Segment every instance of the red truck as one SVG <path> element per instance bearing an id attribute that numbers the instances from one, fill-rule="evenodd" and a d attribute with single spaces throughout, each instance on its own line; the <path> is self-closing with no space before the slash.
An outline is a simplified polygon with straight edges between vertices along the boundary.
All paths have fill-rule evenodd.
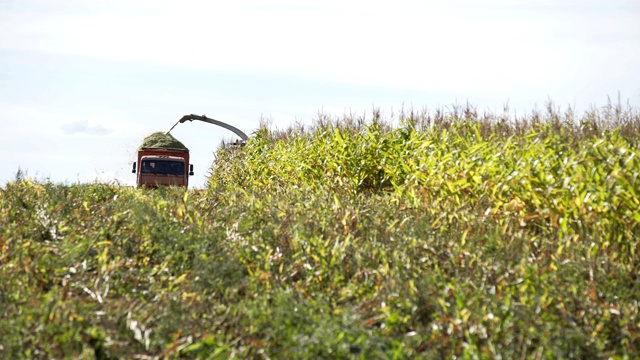
<path id="1" fill-rule="evenodd" d="M 172 185 L 177 186 L 188 187 L 189 176 L 194 175 L 193 168 L 193 164 L 189 164 L 189 150 L 168 148 L 164 149 L 156 148 L 142 148 L 138 150 L 137 162 L 133 163 L 132 173 L 137 173 L 137 187 L 142 187 L 155 188 L 159 186 L 168 186 Z"/>
<path id="2" fill-rule="evenodd" d="M 199 120 L 231 130 L 242 139 L 235 142 L 231 146 L 244 146 L 248 139 L 247 135 L 235 127 L 220 121 L 201 115 L 190 114 L 184 116 L 165 133 L 159 132 L 154 133 L 145 138 L 138 150 L 137 162 L 133 163 L 132 173 L 137 173 L 136 187 L 146 187 L 171 186 L 169 185 L 188 187 L 188 177 L 194 175 L 193 164 L 189 164 L 189 150 L 179 141 L 170 134 L 171 130 L 180 123 L 188 121 Z"/>

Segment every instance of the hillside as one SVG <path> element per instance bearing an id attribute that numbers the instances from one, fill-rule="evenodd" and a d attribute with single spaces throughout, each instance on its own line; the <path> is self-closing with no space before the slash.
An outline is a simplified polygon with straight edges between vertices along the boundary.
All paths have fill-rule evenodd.
<path id="1" fill-rule="evenodd" d="M 640 247 L 638 239 L 640 232 L 640 116 L 636 110 L 611 107 L 578 116 L 549 107 L 546 112 L 515 118 L 498 115 L 479 115 L 472 107 L 446 112 L 408 111 L 386 120 L 377 110 L 368 118 L 319 116 L 314 124 L 276 131 L 262 126 L 242 149 L 218 151 L 207 189 L 195 191 L 173 188 L 142 190 L 99 184 L 54 184 L 18 178 L 0 191 L 0 353 L 3 358 L 353 358 L 533 358 L 636 358 L 640 356 Z"/>

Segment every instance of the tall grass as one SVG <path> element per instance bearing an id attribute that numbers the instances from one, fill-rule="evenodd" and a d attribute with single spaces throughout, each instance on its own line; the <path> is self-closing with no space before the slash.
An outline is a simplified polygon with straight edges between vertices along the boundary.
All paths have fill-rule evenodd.
<path id="1" fill-rule="evenodd" d="M 0 191 L 0 355 L 7 358 L 416 358 L 600 358 L 631 359 L 640 356 L 639 204 L 638 111 L 616 105 L 593 110 L 579 117 L 550 105 L 545 111 L 515 118 L 507 114 L 480 114 L 470 106 L 431 111 L 405 110 L 387 117 L 378 110 L 368 116 L 319 114 L 316 123 L 276 131 L 263 125 L 244 147 L 218 151 L 206 191 L 167 188 L 154 191 L 95 184 L 61 185 L 18 179 Z"/>
<path id="2" fill-rule="evenodd" d="M 388 334 L 424 334 L 417 348 L 440 355 L 499 356 L 591 357 L 617 354 L 620 343 L 635 352 L 639 349 L 638 316 L 638 258 L 639 208 L 638 111 L 617 106 L 594 109 L 577 119 L 571 110 L 561 113 L 551 104 L 545 114 L 535 113 L 519 118 L 491 115 L 479 116 L 473 107 L 454 108 L 450 113 L 419 111 L 400 112 L 398 127 L 374 109 L 370 119 L 353 116 L 334 118 L 321 114 L 310 128 L 298 125 L 284 130 L 259 129 L 242 153 L 221 153 L 213 171 L 211 188 L 241 188 L 246 202 L 271 209 L 271 217 L 258 211 L 259 221 L 247 221 L 243 230 L 260 246 L 277 252 L 286 269 L 324 269 L 309 276 L 302 290 L 339 300 L 359 290 L 358 312 L 381 320 L 391 317 L 403 325 L 374 322 Z M 370 307 L 373 303 L 385 309 L 390 302 L 401 309 L 396 315 L 375 313 Z M 282 281 L 275 276 L 277 286 L 301 286 Z M 255 224 L 275 224 L 278 231 Z M 272 266 L 261 269 L 272 277 Z M 362 274 L 378 277 L 373 282 Z"/>

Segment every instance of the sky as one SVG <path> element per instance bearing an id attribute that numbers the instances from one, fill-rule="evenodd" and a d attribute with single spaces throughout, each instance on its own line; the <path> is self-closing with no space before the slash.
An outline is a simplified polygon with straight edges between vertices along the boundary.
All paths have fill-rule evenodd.
<path id="1" fill-rule="evenodd" d="M 403 108 L 435 108 L 468 102 L 482 111 L 495 111 L 507 103 L 512 111 L 522 114 L 543 106 L 550 99 L 559 106 L 569 105 L 578 111 L 605 105 L 609 97 L 640 106 L 640 1 L 553 0 L 398 0 L 390 1 L 331 0 L 315 1 L 293 0 L 178 1 L 160 0 L 0 0 L 0 153 L 4 166 L 0 167 L 0 187 L 15 178 L 19 168 L 34 179 L 69 184 L 99 181 L 130 185 L 136 183 L 131 168 L 139 143 L 153 131 L 166 131 L 186 113 L 204 115 L 228 123 L 251 135 L 263 119 L 270 119 L 273 127 L 284 128 L 296 122 L 311 123 L 320 111 L 337 117 L 347 113 L 370 114 L 374 107 L 389 115 Z M 233 132 L 198 121 L 179 124 L 171 133 L 189 148 L 196 173 L 190 180 L 190 188 L 203 188 L 216 150 L 222 140 L 235 140 Z"/>

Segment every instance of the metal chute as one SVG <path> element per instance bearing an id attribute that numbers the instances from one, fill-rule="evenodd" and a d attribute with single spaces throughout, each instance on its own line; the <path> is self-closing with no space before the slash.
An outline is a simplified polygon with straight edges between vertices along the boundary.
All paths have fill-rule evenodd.
<path id="1" fill-rule="evenodd" d="M 209 118 L 204 115 L 199 115 L 191 114 L 189 115 L 185 115 L 169 129 L 168 133 L 180 123 L 183 123 L 187 121 L 199 120 L 215 125 L 222 127 L 233 132 L 237 135 L 244 141 L 248 141 L 248 136 L 243 132 L 237 128 L 221 121 Z"/>

